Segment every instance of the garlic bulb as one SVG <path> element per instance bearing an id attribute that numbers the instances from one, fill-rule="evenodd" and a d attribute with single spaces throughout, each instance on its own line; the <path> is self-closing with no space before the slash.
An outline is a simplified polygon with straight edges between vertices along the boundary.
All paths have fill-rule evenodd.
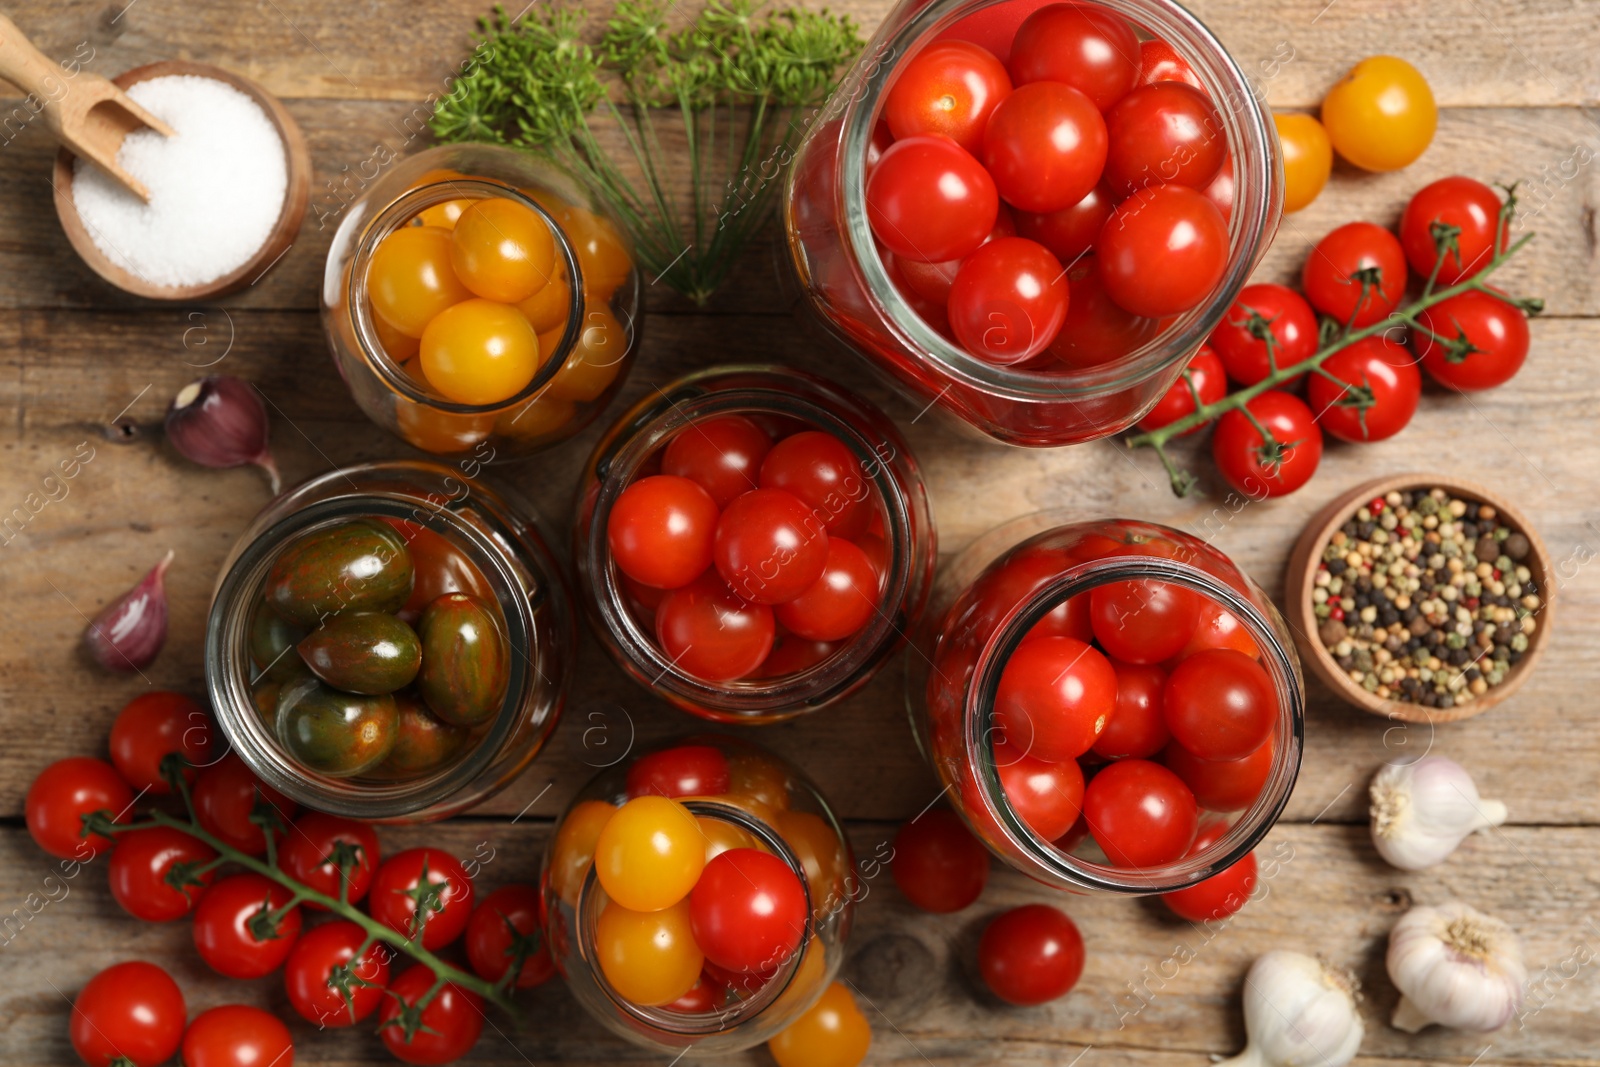
<path id="1" fill-rule="evenodd" d="M 1435 907 L 1417 906 L 1408 911 L 1391 930 L 1387 955 L 1387 972 L 1402 995 L 1391 1022 L 1397 1028 L 1414 1034 L 1432 1023 L 1463 1030 L 1485 1032 L 1500 1028 L 1521 1009 L 1527 977 L 1518 938 L 1505 923 L 1455 900 Z"/>
<path id="2" fill-rule="evenodd" d="M 1343 1067 L 1355 1057 L 1365 1031 L 1356 1009 L 1357 985 L 1354 977 L 1302 953 L 1276 949 L 1257 958 L 1246 977 L 1243 998 L 1247 1043 L 1245 1051 L 1216 1067 Z"/>
<path id="3" fill-rule="evenodd" d="M 1406 870 L 1420 870 L 1437 864 L 1449 856 L 1468 834 L 1502 824 L 1507 819 L 1507 807 L 1499 801 L 1481 799 L 1468 771 L 1444 756 L 1430 755 L 1412 762 L 1386 764 L 1375 776 L 1370 787 L 1371 836 L 1380 855 L 1393 866 Z"/>

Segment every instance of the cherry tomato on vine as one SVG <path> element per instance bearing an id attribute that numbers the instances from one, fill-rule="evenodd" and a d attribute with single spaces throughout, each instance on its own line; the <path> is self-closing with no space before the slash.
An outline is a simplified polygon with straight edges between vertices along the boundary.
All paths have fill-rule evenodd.
<path id="1" fill-rule="evenodd" d="M 948 305 L 949 321 L 959 343 L 971 353 L 988 362 L 1004 366 L 1022 362 L 1040 353 L 1056 339 L 1069 308 L 1069 287 L 1059 261 L 1044 246 L 1024 238 L 1014 237 L 991 241 L 964 259 L 952 285 Z"/>
<path id="2" fill-rule="evenodd" d="M 685 897 L 663 908 L 647 911 L 629 910 L 614 900 L 607 902 L 596 923 L 595 951 L 603 975 L 620 996 L 638 1005 L 655 1006 L 670 1004 L 686 994 L 699 979 L 706 961 L 693 935 L 690 901 Z"/>
<path id="3" fill-rule="evenodd" d="M 157 826 L 118 834 L 109 865 L 110 886 L 113 897 L 131 915 L 144 921 L 161 922 L 184 917 L 193 909 L 200 895 L 212 881 L 215 872 L 196 870 L 216 858 L 216 852 L 197 839 L 175 828 Z"/>
<path id="4" fill-rule="evenodd" d="M 1022 821 L 1044 840 L 1054 841 L 1068 831 L 1081 814 L 1085 788 L 1082 770 L 1076 759 L 1050 763 L 1026 753 L 1023 748 L 1003 743 L 994 744 L 994 752 L 998 776 L 1007 799 Z"/>
<path id="5" fill-rule="evenodd" d="M 1204 91 L 1205 87 L 1186 60 L 1166 41 L 1159 38 L 1151 38 L 1140 43 L 1140 58 L 1138 84 L 1143 85 L 1166 81 L 1180 82 Z"/>
<path id="6" fill-rule="evenodd" d="M 1203 194 L 1185 186 L 1168 184 L 1141 189 L 1117 206 L 1095 243 L 1100 275 L 1108 294 L 1118 305 L 1135 314 L 1153 318 L 1183 313 L 1201 302 L 1213 290 L 1225 270 L 1229 248 L 1227 226 L 1220 211 Z"/>
<path id="7" fill-rule="evenodd" d="M 192 798 L 200 827 L 224 842 L 250 855 L 262 855 L 266 850 L 266 837 L 262 821 L 287 827 L 298 810 L 298 804 L 260 781 L 236 753 L 230 752 L 221 759 L 202 770 L 193 787 Z M 274 830 L 275 838 L 282 840 L 282 830 Z"/>
<path id="8" fill-rule="evenodd" d="M 1085 953 L 1082 937 L 1073 921 L 1056 907 L 1043 904 L 1028 904 L 1002 913 L 987 924 L 980 938 L 978 950 L 979 971 L 987 987 L 1000 999 L 1021 1006 L 1039 1005 L 1063 996 L 1075 986 L 1084 967 Z"/>
<path id="9" fill-rule="evenodd" d="M 705 489 L 718 509 L 725 507 L 733 498 L 757 486 L 757 478 L 762 462 L 772 448 L 772 441 L 763 429 L 741 414 L 727 414 L 696 420 L 679 431 L 668 444 L 663 454 L 662 474 L 690 479 Z"/>
<path id="10" fill-rule="evenodd" d="M 989 872 L 989 853 L 955 813 L 946 808 L 936 807 L 924 812 L 901 826 L 894 839 L 891 872 L 898 889 L 913 906 L 932 913 L 949 913 L 962 910 L 977 900 L 986 884 Z"/>
<path id="11" fill-rule="evenodd" d="M 484 1023 L 482 997 L 449 981 L 445 983 L 419 1011 L 416 1004 L 434 989 L 435 975 L 426 965 L 418 964 L 400 974 L 390 985 L 379 1016 L 378 1032 L 389 1052 L 402 1062 L 429 1067 L 451 1063 L 465 1056 L 478 1042 Z"/>
<path id="12" fill-rule="evenodd" d="M 864 473 L 861 460 L 845 443 L 833 435 L 819 431 L 806 430 L 787 436 L 776 444 L 761 465 L 758 479 L 760 488 L 781 490 L 791 493 L 813 509 L 829 534 L 855 540 L 863 530 L 873 510 L 869 502 L 871 487 Z"/>
<path id="13" fill-rule="evenodd" d="M 484 898 L 473 911 L 465 932 L 465 952 L 475 973 L 492 982 L 499 982 L 518 955 L 523 958 L 514 988 L 529 988 L 545 982 L 554 974 L 555 965 L 544 937 L 541 899 L 538 889 L 532 885 L 514 884 L 501 887 Z"/>
<path id="14" fill-rule="evenodd" d="M 1140 44 L 1131 25 L 1117 14 L 1095 6 L 1060 3 L 1040 8 L 1025 19 L 1013 38 L 1008 65 L 1014 84 L 1020 87 L 1034 82 L 1057 82 L 1069 85 L 1086 95 L 1100 112 L 1106 111 L 1134 87 L 1139 78 Z"/>
<path id="15" fill-rule="evenodd" d="M 1455 390 L 1469 392 L 1500 386 L 1518 374 L 1529 352 L 1530 333 L 1526 315 L 1515 305 L 1484 292 L 1468 290 L 1423 310 L 1417 317 L 1418 329 L 1413 332 L 1413 342 L 1425 370 L 1439 383 Z"/>
<path id="16" fill-rule="evenodd" d="M 678 802 L 664 797 L 647 795 L 632 799 L 615 812 L 600 831 L 594 850 L 595 874 L 609 897 L 621 907 L 637 912 L 655 912 L 682 901 L 694 887 L 705 866 L 705 840 L 694 816 Z"/>
<path id="17" fill-rule="evenodd" d="M 828 536 L 818 525 L 813 508 L 794 494 L 781 489 L 759 488 L 737 496 L 723 511 L 716 525 L 712 556 L 717 572 L 735 595 L 753 603 L 769 606 L 789 602 L 805 592 L 822 574 L 828 559 Z"/>
<path id="18" fill-rule="evenodd" d="M 1203 190 L 1219 171 L 1227 153 L 1227 143 L 1217 111 L 1205 92 L 1180 82 L 1160 82 L 1136 88 L 1124 96 L 1105 114 L 1109 144 L 1103 180 L 1120 199 L 1139 189 L 1171 183 Z"/>
<path id="19" fill-rule="evenodd" d="M 1073 263 L 1090 250 L 1113 209 L 1115 201 L 1105 182 L 1101 181 L 1076 203 L 1056 211 L 1045 213 L 1015 212 L 1016 235 L 1040 243 L 1064 265 Z"/>
<path id="20" fill-rule="evenodd" d="M 867 179 L 865 194 L 868 218 L 873 234 L 898 257 L 921 262 L 940 262 L 966 256 L 981 245 L 994 226 L 1000 203 L 994 180 L 974 155 L 949 138 L 935 135 L 921 135 L 898 140 L 885 151 Z"/>
<path id="21" fill-rule="evenodd" d="M 1310 375 L 1307 397 L 1322 429 L 1343 441 L 1364 442 L 1383 440 L 1401 431 L 1416 413 L 1423 379 L 1410 350 L 1384 335 L 1370 336 L 1330 355 L 1321 364 L 1319 374 Z"/>
<path id="22" fill-rule="evenodd" d="M 878 572 L 863 550 L 842 538 L 830 537 L 827 544 L 827 556 L 823 571 L 816 581 L 796 598 L 774 608 L 775 620 L 793 634 L 811 641 L 838 641 L 853 635 L 864 627 L 876 613 L 880 581 Z"/>
<path id="23" fill-rule="evenodd" d="M 1039 81 L 1020 86 L 998 104 L 987 125 L 981 158 L 1001 199 L 1024 211 L 1044 213 L 1058 211 L 1078 203 L 1096 186 L 1106 163 L 1108 144 L 1105 118 L 1088 96 L 1064 83 Z"/>
<path id="24" fill-rule="evenodd" d="M 436 848 L 423 847 L 404 850 L 384 861 L 378 868 L 371 884 L 369 908 L 372 918 L 406 937 L 414 936 L 418 925 L 425 923 L 421 941 L 423 947 L 432 951 L 452 943 L 465 929 L 474 904 L 474 889 L 470 875 L 455 856 Z"/>
<path id="25" fill-rule="evenodd" d="M 1210 343 L 1220 358 L 1230 380 L 1242 387 L 1257 384 L 1271 375 L 1273 362 L 1280 369 L 1302 362 L 1318 351 L 1318 325 L 1315 313 L 1304 297 L 1283 285 L 1263 283 L 1244 287 L 1210 337 Z M 1287 380 L 1282 386 L 1287 389 L 1302 379 L 1303 375 Z M 1268 333 L 1272 339 L 1272 361 L 1268 357 Z"/>
<path id="26" fill-rule="evenodd" d="M 1210 761 L 1201 759 L 1175 743 L 1169 744 L 1162 757 L 1165 764 L 1193 791 L 1196 801 L 1204 808 L 1214 811 L 1231 811 L 1245 809 L 1256 799 L 1270 774 L 1274 759 L 1274 742 L 1270 739 L 1244 759 L 1232 761 Z"/>
<path id="27" fill-rule="evenodd" d="M 168 973 L 156 965 L 141 961 L 130 961 L 109 966 L 92 977 L 75 997 L 70 1014 L 69 1037 L 74 1050 L 88 1067 L 108 1067 L 122 1059 L 138 1067 L 157 1067 L 171 1058 L 180 1046 L 187 1016 L 183 993 Z"/>
<path id="28" fill-rule="evenodd" d="M 895 140 L 923 134 L 943 134 L 976 156 L 982 146 L 984 130 L 991 113 L 1013 87 L 1005 67 L 992 53 L 968 41 L 938 41 L 923 49 L 897 72 L 885 102 L 884 117 Z"/>
<path id="29" fill-rule="evenodd" d="M 1196 352 L 1187 365 L 1185 374 L 1181 375 L 1138 424 L 1140 431 L 1157 430 L 1197 411 L 1195 400 L 1197 395 L 1202 405 L 1208 405 L 1221 400 L 1227 393 L 1227 376 L 1220 358 L 1209 344 L 1204 344 Z M 1189 436 L 1199 431 L 1206 423 L 1201 423 L 1178 436 Z"/>
<path id="30" fill-rule="evenodd" d="M 1226 411 L 1218 420 L 1212 443 L 1212 456 L 1222 476 L 1234 489 L 1253 499 L 1281 496 L 1295 491 L 1309 481 L 1320 462 L 1323 444 L 1321 432 L 1310 409 L 1299 398 L 1279 390 L 1268 390 L 1247 403 L 1250 414 L 1274 436 L 1274 444 L 1267 446 L 1256 426 L 1242 410 Z"/>
<path id="31" fill-rule="evenodd" d="M 728 793 L 730 784 L 729 762 L 720 749 L 710 745 L 678 745 L 643 755 L 629 766 L 626 777 L 626 793 L 629 800 L 646 794 L 674 798 L 690 796 L 713 796 Z"/>
<path id="32" fill-rule="evenodd" d="M 1407 276 L 1406 257 L 1398 239 L 1390 231 L 1373 223 L 1357 221 L 1340 226 L 1322 238 L 1307 257 L 1302 272 L 1302 289 L 1312 306 L 1343 324 L 1364 327 L 1380 321 L 1396 308 L 1405 291 Z"/>
<path id="33" fill-rule="evenodd" d="M 1112 763 L 1095 774 L 1085 790 L 1083 810 L 1091 834 L 1114 866 L 1135 868 L 1160 866 L 1184 856 L 1195 835 L 1198 817 L 1196 798 L 1188 786 L 1170 769 L 1147 760 L 1129 759 Z"/>
<path id="34" fill-rule="evenodd" d="M 314 811 L 300 816 L 279 844 L 277 858 L 279 868 L 303 884 L 336 899 L 340 898 L 341 885 L 347 882 L 346 899 L 351 903 L 358 903 L 366 896 L 382 856 L 377 832 L 370 824 Z M 342 854 L 348 861 L 348 870 L 342 872 L 337 860 Z M 322 905 L 307 901 L 307 907 L 322 911 Z"/>
<path id="35" fill-rule="evenodd" d="M 372 943 L 358 959 L 356 953 L 367 936 L 362 927 L 350 920 L 336 920 L 310 929 L 292 948 L 285 967 L 285 984 L 288 1000 L 300 1016 L 316 1026 L 334 1028 L 350 1026 L 370 1016 L 384 1000 L 390 972 L 389 959 L 393 952 L 381 943 Z"/>
<path id="36" fill-rule="evenodd" d="M 168 755 L 180 755 L 189 766 L 183 773 L 191 784 L 200 769 L 211 760 L 213 728 L 210 717 L 197 703 L 182 694 L 158 691 L 139 695 L 123 707 L 113 725 L 110 736 L 111 759 L 117 770 L 134 790 L 147 791 L 153 795 L 168 795 L 173 790 L 161 769 L 162 762 Z"/>
<path id="37" fill-rule="evenodd" d="M 189 1025 L 182 1039 L 181 1057 L 184 1067 L 290 1067 L 293 1061 L 293 1044 L 288 1028 L 272 1013 L 250 1006 L 233 1004 L 214 1007 L 198 1015 Z"/>
<path id="38" fill-rule="evenodd" d="M 608 546 L 619 570 L 636 581 L 651 588 L 674 589 L 683 587 L 705 572 L 712 562 L 712 549 L 719 512 L 714 498 L 700 484 L 685 477 L 665 474 L 643 478 L 628 485 L 616 499 L 607 520 Z"/>
<path id="39" fill-rule="evenodd" d="M 1125 663 L 1112 660 L 1117 685 L 1115 710 L 1105 729 L 1092 748 L 1093 752 L 1108 759 L 1148 758 L 1159 752 L 1170 737 L 1163 713 L 1162 696 L 1168 673 L 1158 665 Z"/>
<path id="40" fill-rule="evenodd" d="M 1437 107 L 1428 83 L 1412 65 L 1397 57 L 1381 55 L 1362 60 L 1327 92 L 1321 107 L 1321 119 L 1335 150 L 1350 163 L 1367 171 L 1383 172 L 1399 169 L 1417 160 L 1431 142 L 1437 123 Z"/>
<path id="41" fill-rule="evenodd" d="M 776 1036 L 768 1041 L 768 1049 L 779 1067 L 855 1067 L 864 1060 L 871 1043 L 871 1029 L 847 987 L 836 980 L 828 986 L 814 1005 Z"/>
<path id="42" fill-rule="evenodd" d="M 1253 658 L 1228 648 L 1201 651 L 1177 663 L 1166 681 L 1162 697 L 1163 714 L 1175 741 L 1200 758 L 1222 761 L 1242 759 L 1250 755 L 1270 738 L 1276 721 L 1277 703 L 1276 692 L 1267 671 Z"/>
<path id="43" fill-rule="evenodd" d="M 1502 200 L 1490 186 L 1466 176 L 1450 176 L 1431 183 L 1414 194 L 1404 209 L 1399 228 L 1400 240 L 1411 268 L 1422 278 L 1428 278 L 1437 264 L 1436 284 L 1447 286 L 1478 273 L 1498 251 L 1510 245 L 1509 219 L 1501 221 Z M 1454 243 L 1440 259 L 1434 229 L 1436 225 L 1455 231 L 1447 236 Z"/>
<path id="44" fill-rule="evenodd" d="M 1326 130 L 1315 116 L 1296 113 L 1280 113 L 1273 116 L 1282 152 L 1285 178 L 1284 212 L 1300 211 L 1315 200 L 1325 186 L 1331 173 L 1333 159 L 1332 146 Z"/>
<path id="45" fill-rule="evenodd" d="M 736 848 L 721 853 L 708 862 L 689 896 L 691 927 L 695 942 L 709 961 L 722 968 L 747 974 L 767 971 L 782 965 L 801 947 L 808 915 L 806 892 L 798 875 L 778 856 L 752 848 Z"/>
<path id="46" fill-rule="evenodd" d="M 1117 680 L 1109 660 L 1095 648 L 1072 637 L 1037 637 L 1023 641 L 1012 654 L 1002 671 L 993 711 L 995 725 L 1011 748 L 1050 762 L 1072 760 L 1089 750 L 1105 727 L 1117 703 Z"/>
<path id="47" fill-rule="evenodd" d="M 1065 366 L 1074 370 L 1092 367 L 1116 360 L 1141 347 L 1157 335 L 1163 326 L 1162 319 L 1144 317 L 1124 309 L 1108 294 L 1096 256 L 1086 256 L 1067 271 L 1069 297 L 1067 313 L 1057 337 L 1047 351 Z"/>
<path id="48" fill-rule="evenodd" d="M 1254 853 L 1250 852 L 1228 868 L 1190 887 L 1160 895 L 1162 900 L 1179 917 L 1195 922 L 1216 921 L 1236 913 L 1248 902 L 1257 882 L 1257 864 Z M 1219 820 L 1202 828 L 1189 851 L 1189 855 L 1198 855 L 1221 838 L 1228 828 L 1228 822 Z"/>
<path id="49" fill-rule="evenodd" d="M 67 757 L 46 767 L 29 786 L 24 803 L 26 825 L 35 843 L 56 858 L 86 861 L 113 845 L 112 841 L 99 834 L 84 836 L 83 816 L 104 811 L 117 822 L 128 822 L 134 795 L 110 763 L 87 757 Z"/>
<path id="50" fill-rule="evenodd" d="M 282 965 L 296 944 L 303 922 L 298 906 L 290 909 L 274 922 L 271 915 L 290 901 L 290 891 L 278 883 L 254 873 L 242 873 L 218 880 L 205 892 L 195 910 L 193 935 L 198 953 L 210 967 L 226 977 L 245 979 L 262 977 Z"/>
<path id="51" fill-rule="evenodd" d="M 1201 597 L 1192 590 L 1178 584 L 1149 579 L 1129 579 L 1100 585 L 1090 591 L 1090 617 L 1095 637 L 1111 658 L 1135 664 L 1159 663 L 1170 658 L 1190 640 L 1199 616 Z"/>

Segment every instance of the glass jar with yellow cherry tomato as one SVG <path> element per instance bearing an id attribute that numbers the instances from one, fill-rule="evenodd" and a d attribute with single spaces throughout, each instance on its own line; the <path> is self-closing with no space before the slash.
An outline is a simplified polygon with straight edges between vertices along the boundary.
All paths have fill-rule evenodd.
<path id="1" fill-rule="evenodd" d="M 355 400 L 369 417 L 424 453 L 482 464 L 523 457 L 576 434 L 598 414 L 623 381 L 639 345 L 640 282 L 626 241 L 604 210 L 575 180 L 548 163 L 505 147 L 454 144 L 425 151 L 399 162 L 346 208 L 328 254 L 322 297 L 323 322 L 333 357 Z"/>
<path id="2" fill-rule="evenodd" d="M 541 879 L 550 949 L 580 1004 L 616 1035 L 668 1055 L 711 1055 L 741 1050 L 768 1040 L 802 1016 L 826 990 L 842 962 L 843 944 L 852 924 L 857 885 L 850 846 L 824 797 L 800 770 L 759 746 L 720 734 L 681 739 L 608 768 L 585 786 L 565 812 L 547 848 Z"/>

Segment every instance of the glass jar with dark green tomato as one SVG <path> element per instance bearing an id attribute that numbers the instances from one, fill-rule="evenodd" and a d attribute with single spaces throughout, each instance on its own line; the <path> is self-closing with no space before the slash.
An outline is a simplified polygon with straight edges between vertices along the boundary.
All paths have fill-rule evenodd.
<path id="1" fill-rule="evenodd" d="M 553 729 L 564 699 L 575 648 L 573 609 L 566 580 L 526 504 L 443 465 L 395 461 L 348 468 L 321 476 L 273 501 L 244 533 L 224 567 L 212 604 L 206 651 L 207 684 L 221 724 L 234 748 L 264 782 L 312 808 L 363 819 L 433 819 L 462 811 L 509 783 L 533 759 Z"/>

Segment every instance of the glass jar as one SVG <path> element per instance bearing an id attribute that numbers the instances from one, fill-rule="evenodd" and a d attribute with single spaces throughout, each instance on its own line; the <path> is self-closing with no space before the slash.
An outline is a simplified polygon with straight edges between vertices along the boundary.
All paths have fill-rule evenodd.
<path id="1" fill-rule="evenodd" d="M 785 177 L 783 218 L 788 246 L 784 274 L 798 308 L 922 404 L 932 404 L 952 421 L 985 437 L 1016 445 L 1048 447 L 1098 439 L 1126 430 L 1158 401 L 1227 310 L 1270 244 L 1281 216 L 1283 178 L 1279 146 L 1271 116 L 1246 75 L 1211 32 L 1174 0 L 1095 0 L 1096 5 L 1125 17 L 1142 36 L 1162 38 L 1189 64 L 1216 106 L 1230 150 L 1222 174 L 1231 175 L 1230 252 L 1221 280 L 1200 304 L 1170 319 L 1138 319 L 1126 323 L 1129 351 L 1098 365 L 1070 367 L 1046 354 L 1016 366 L 1000 366 L 974 357 L 920 315 L 897 286 L 868 225 L 864 199 L 868 153 L 883 143 L 878 132 L 885 98 L 901 63 L 970 14 L 1020 0 L 913 0 L 891 11 L 801 143 Z M 1092 260 L 1082 256 L 1071 277 L 1092 271 Z"/>
<path id="2" fill-rule="evenodd" d="M 920 468 L 902 436 L 887 417 L 866 402 L 817 377 L 778 366 L 730 366 L 693 373 L 653 393 L 620 418 L 598 444 L 587 465 L 580 490 L 573 544 L 582 601 L 601 640 L 630 677 L 680 709 L 713 721 L 755 723 L 779 721 L 824 707 L 860 689 L 902 643 L 919 618 L 931 587 L 936 555 L 935 531 Z M 878 603 L 859 630 L 838 641 L 808 642 L 782 634 L 761 667 L 735 680 L 707 681 L 689 672 L 680 658 L 666 653 L 656 639 L 655 609 L 666 592 L 644 588 L 620 574 L 606 537 L 611 513 L 621 493 L 638 479 L 661 472 L 665 447 L 679 434 L 704 419 L 740 414 L 763 424 L 773 439 L 798 430 L 820 430 L 842 442 L 857 468 L 843 480 L 840 500 L 812 500 L 813 517 L 866 501 L 865 528 L 848 536 L 871 557 L 881 582 Z"/>
<path id="3" fill-rule="evenodd" d="M 563 814 L 546 848 L 541 875 L 548 945 L 576 1000 L 609 1030 L 638 1045 L 667 1054 L 717 1055 L 746 1049 L 770 1039 L 809 1009 L 840 969 L 858 891 L 852 850 L 837 819 L 815 785 L 799 769 L 757 745 L 722 734 L 681 738 L 606 769 L 585 785 Z M 621 806 L 647 794 L 672 797 L 692 814 L 705 842 L 707 860 L 731 848 L 754 848 L 778 857 L 804 890 L 806 920 L 795 949 L 755 974 L 717 973 L 715 963 L 705 968 L 687 994 L 667 1004 L 646 1005 L 624 996 L 608 974 L 600 916 L 612 903 L 595 870 L 594 856 L 601 832 Z"/>
<path id="4" fill-rule="evenodd" d="M 1222 554 L 1199 539 L 1166 527 L 1126 519 L 1064 523 L 1065 513 L 1053 510 L 1014 520 L 980 537 L 939 577 L 927 626 L 915 638 L 922 655 L 908 658 L 906 697 L 919 747 L 951 794 L 953 805 L 981 840 L 1002 860 L 1043 883 L 1070 890 L 1136 894 L 1162 893 L 1197 882 L 1233 864 L 1260 841 L 1280 814 L 1293 788 L 1302 753 L 1304 695 L 1300 668 L 1286 624 L 1263 592 Z M 1143 674 L 1156 687 L 1151 724 L 1140 739 L 1112 735 L 1105 721 L 1079 762 L 1025 762 L 995 715 L 1002 677 L 1020 645 L 1042 636 L 1078 638 L 1142 666 L 1111 660 L 1120 699 L 1129 675 Z M 1163 716 L 1164 682 L 1178 662 L 1209 649 L 1255 660 L 1248 669 L 1276 699 L 1266 742 L 1233 763 L 1199 760 L 1170 738 Z M 1140 866 L 1114 865 L 1097 842 L 1083 782 L 1123 762 L 1159 765 L 1150 775 L 1180 782 L 1194 797 L 1184 803 L 1199 815 L 1179 856 Z M 1012 800 L 1002 776 L 1026 799 L 1014 774 L 1036 792 L 1046 785 L 1067 799 L 1027 814 Z M 1192 622 L 1173 622 L 1172 590 L 1181 598 L 1197 598 Z M 1104 601 L 1092 607 L 1091 591 L 1109 586 Z M 1118 699 L 1108 722 L 1125 712 Z M 1152 655 L 1133 655 L 1130 642 Z"/>
<path id="5" fill-rule="evenodd" d="M 510 783 L 533 760 L 553 731 L 567 694 L 569 670 L 576 654 L 575 622 L 569 589 L 528 504 L 442 465 L 417 460 L 360 465 L 326 473 L 277 498 L 257 516 L 230 551 L 215 589 L 207 627 L 206 676 L 212 706 L 232 747 L 263 782 L 310 808 L 362 820 L 423 821 L 447 817 L 477 804 Z M 269 659 L 252 634 L 258 619 L 278 618 L 264 606 L 269 577 L 286 551 L 329 531 L 356 528 L 394 531 L 413 565 L 414 585 L 396 617 L 426 632 L 428 603 L 447 594 L 466 594 L 488 614 L 503 639 L 502 688 L 479 721 L 441 723 L 422 678 L 394 694 L 396 714 L 372 718 L 370 743 L 389 746 L 381 763 L 354 775 L 317 772 L 293 754 L 280 738 L 288 695 L 311 676 L 296 646 L 301 631 L 288 634 Z M 354 578 L 335 591 L 356 609 Z M 343 612 L 325 613 L 323 626 Z"/>
<path id="6" fill-rule="evenodd" d="M 639 345 L 641 286 L 627 243 L 599 200 L 547 160 L 501 146 L 463 144 L 435 147 L 395 163 L 346 208 L 330 247 L 323 283 L 322 318 L 332 355 L 355 401 L 372 420 L 425 453 L 493 463 L 522 457 L 570 437 L 591 423 L 623 382 Z M 515 393 L 490 403 L 464 403 L 449 399 L 428 381 L 418 354 L 420 331 L 409 336 L 374 312 L 368 280 L 376 251 L 393 232 L 416 224 L 452 228 L 464 204 L 489 198 L 509 201 L 535 212 L 555 237 L 556 277 L 516 308 L 537 337 L 538 365 L 530 380 Z"/>

